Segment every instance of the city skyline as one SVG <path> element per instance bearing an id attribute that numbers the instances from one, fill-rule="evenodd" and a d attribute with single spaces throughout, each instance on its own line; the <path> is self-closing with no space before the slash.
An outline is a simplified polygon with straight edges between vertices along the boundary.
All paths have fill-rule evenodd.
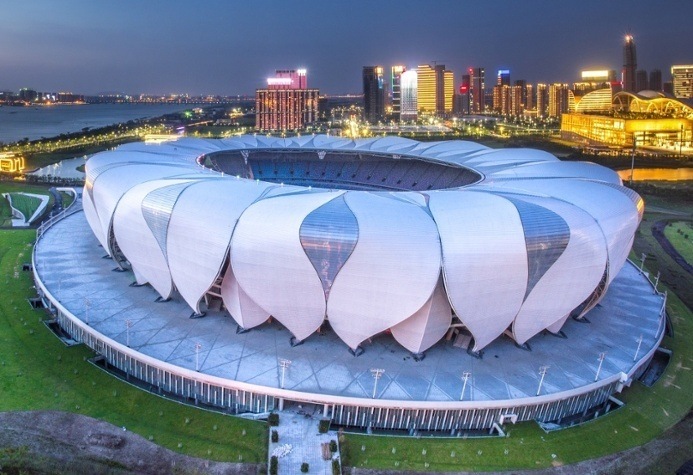
<path id="1" fill-rule="evenodd" d="M 304 0 L 285 5 L 271 0 L 231 6 L 225 2 L 208 2 L 203 9 L 182 1 L 160 3 L 156 9 L 133 1 L 107 4 L 75 0 L 57 7 L 51 1 L 39 0 L 30 4 L 13 3 L 4 8 L 5 17 L 12 19 L 0 33 L 3 48 L 0 54 L 0 90 L 18 90 L 22 87 L 90 94 L 109 92 L 165 94 L 173 92 L 252 95 L 277 68 L 306 67 L 313 78 L 313 86 L 328 94 L 358 92 L 361 88 L 361 69 L 368 64 L 419 66 L 438 62 L 454 72 L 457 86 L 468 67 L 484 67 L 487 72 L 509 68 L 512 80 L 524 79 L 530 82 L 571 82 L 578 79 L 581 69 L 622 69 L 622 47 L 625 34 L 632 34 L 638 49 L 638 69 L 661 69 L 666 82 L 672 64 L 690 64 L 690 30 L 686 23 L 693 13 L 693 4 L 677 0 L 654 4 L 646 1 L 581 2 L 579 7 L 542 0 L 533 0 L 517 4 L 495 3 L 479 6 L 464 2 L 440 1 L 424 9 L 421 2 L 376 3 L 363 1 L 335 4 Z"/>

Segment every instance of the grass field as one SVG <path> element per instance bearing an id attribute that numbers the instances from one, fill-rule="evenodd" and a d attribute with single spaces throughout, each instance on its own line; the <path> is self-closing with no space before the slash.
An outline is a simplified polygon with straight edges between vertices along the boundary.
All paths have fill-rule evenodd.
<path id="1" fill-rule="evenodd" d="M 21 271 L 22 263 L 30 261 L 35 230 L 0 230 L 0 284 L 2 288 L 0 305 L 0 411 L 55 410 L 84 414 L 124 427 L 174 451 L 208 459 L 225 461 L 263 463 L 266 459 L 266 424 L 205 411 L 164 399 L 138 389 L 118 380 L 87 362 L 94 354 L 84 346 L 65 347 L 41 322 L 46 318 L 45 310 L 32 310 L 26 299 L 35 296 L 30 273 Z"/>
<path id="2" fill-rule="evenodd" d="M 674 247 L 684 258 L 688 263 L 693 264 L 693 224 L 689 221 L 676 221 L 668 224 L 664 231 L 666 238 L 671 242 Z"/>
<path id="3" fill-rule="evenodd" d="M 49 196 L 49 202 L 46 208 L 49 211 L 53 205 L 54 201 L 48 190 L 51 186 L 35 185 L 30 185 L 19 182 L 7 181 L 0 181 L 0 193 L 15 193 L 22 192 L 47 195 Z M 2 198 L 0 201 L 0 227 L 7 227 L 11 226 L 12 215 L 10 206 L 6 199 Z"/>
<path id="4" fill-rule="evenodd" d="M 9 195 L 11 199 L 11 206 L 23 214 L 25 220 L 28 221 L 40 206 L 42 202 L 39 198 L 21 193 L 10 193 Z"/>

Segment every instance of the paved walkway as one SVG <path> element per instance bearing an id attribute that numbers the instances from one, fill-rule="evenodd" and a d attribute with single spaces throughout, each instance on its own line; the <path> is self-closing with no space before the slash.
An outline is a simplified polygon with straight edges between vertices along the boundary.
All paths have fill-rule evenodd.
<path id="1" fill-rule="evenodd" d="M 300 474 L 301 464 L 306 461 L 309 465 L 309 473 L 332 475 L 331 460 L 323 460 L 322 453 L 322 444 L 333 440 L 337 441 L 338 435 L 333 431 L 323 434 L 318 433 L 318 426 L 321 414 L 319 411 L 313 412 L 313 406 L 308 405 L 304 407 L 298 406 L 279 412 L 280 422 L 278 427 L 271 427 L 268 458 L 272 456 L 274 451 L 288 444 L 292 449 L 285 455 L 278 458 L 278 474 Z M 280 440 L 276 443 L 271 443 L 271 430 L 277 430 Z M 333 457 L 339 457 L 339 451 Z"/>

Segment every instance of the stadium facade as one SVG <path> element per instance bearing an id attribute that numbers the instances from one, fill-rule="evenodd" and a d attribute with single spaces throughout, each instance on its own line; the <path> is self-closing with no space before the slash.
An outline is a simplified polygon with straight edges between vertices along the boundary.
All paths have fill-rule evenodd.
<path id="1" fill-rule="evenodd" d="M 447 341 L 468 342 L 468 351 L 478 356 L 506 336 L 526 350 L 547 335 L 562 335 L 565 322 L 586 321 L 585 315 L 602 302 L 625 263 L 644 209 L 642 198 L 623 186 L 616 173 L 591 163 L 560 162 L 550 154 L 536 150 L 492 149 L 474 143 L 457 141 L 422 143 L 396 137 L 357 140 L 320 136 L 285 138 L 247 136 L 221 140 L 184 139 L 157 145 L 131 144 L 91 157 L 86 166 L 87 179 L 82 198 L 83 213 L 95 237 L 121 270 L 132 271 L 137 285 L 149 284 L 162 301 L 177 300 L 197 317 L 220 312 L 231 315 L 241 332 L 280 324 L 292 341 L 286 352 L 301 351 L 298 345 L 332 333 L 328 351 L 360 354 L 370 341 L 395 342 L 419 360 L 429 350 L 439 355 Z M 345 390 L 344 395 L 321 389 L 284 390 L 284 374 L 278 388 L 225 379 L 157 361 L 103 335 L 52 295 L 40 271 L 36 273 L 39 291 L 57 311 L 58 321 L 67 332 L 104 354 L 112 365 L 166 391 L 202 399 L 208 404 L 255 412 L 270 410 L 282 399 L 324 404 L 325 416 L 345 425 L 391 428 L 427 427 L 432 430 L 489 427 L 503 417 L 552 420 L 602 404 L 641 371 L 662 338 L 663 303 L 656 291 L 649 308 L 656 308 L 649 346 L 633 358 L 598 381 L 554 388 L 552 396 L 515 391 L 515 398 L 477 397 L 475 401 L 440 401 L 431 396 L 371 401 Z M 554 338 L 561 353 L 585 343 Z"/>

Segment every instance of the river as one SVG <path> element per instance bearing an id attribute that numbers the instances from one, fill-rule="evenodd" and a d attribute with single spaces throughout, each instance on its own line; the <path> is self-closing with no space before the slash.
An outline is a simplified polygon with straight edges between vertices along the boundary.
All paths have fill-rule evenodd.
<path id="1" fill-rule="evenodd" d="M 20 107 L 0 106 L 0 143 L 10 143 L 26 138 L 30 140 L 53 137 L 65 133 L 78 132 L 85 128 L 98 128 L 135 119 L 155 117 L 192 108 L 191 104 L 84 104 L 80 105 L 59 105 Z"/>

